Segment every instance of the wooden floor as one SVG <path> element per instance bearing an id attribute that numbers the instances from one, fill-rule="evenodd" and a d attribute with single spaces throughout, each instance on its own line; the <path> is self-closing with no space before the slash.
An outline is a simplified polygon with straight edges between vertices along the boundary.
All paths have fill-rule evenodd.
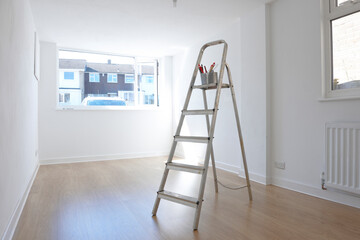
<path id="1" fill-rule="evenodd" d="M 233 191 L 220 187 L 219 193 L 215 195 L 211 170 L 209 172 L 202 212 L 198 231 L 192 231 L 194 209 L 189 207 L 162 200 L 156 217 L 151 216 L 153 204 L 163 171 L 165 158 L 147 158 L 139 159 L 41 166 L 37 175 L 19 222 L 13 239 L 36 240 L 64 239 L 69 240 L 94 239 L 98 240 L 109 239 L 145 239 L 221 239 L 262 239 L 266 240 L 277 239 L 312 239 L 316 240 L 347 239 L 360 239 L 360 209 L 350 207 L 276 187 L 252 183 L 254 201 L 249 203 L 246 189 Z M 199 175 L 187 173 L 171 173 L 166 190 L 180 189 L 179 193 L 191 195 L 197 192 Z M 234 174 L 218 170 L 220 181 L 237 186 L 241 180 Z"/>

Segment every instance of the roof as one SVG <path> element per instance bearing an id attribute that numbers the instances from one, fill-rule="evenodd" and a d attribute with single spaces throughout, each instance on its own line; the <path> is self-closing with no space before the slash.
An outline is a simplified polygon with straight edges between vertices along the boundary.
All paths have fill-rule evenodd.
<path id="1" fill-rule="evenodd" d="M 88 63 L 85 72 L 90 72 L 109 73 L 127 73 L 134 74 L 134 65 L 128 64 L 117 64 L 97 63 Z M 144 74 L 154 74 L 154 68 L 151 66 L 144 65 L 142 66 L 141 67 L 141 73 Z"/>
<path id="2" fill-rule="evenodd" d="M 62 69 L 85 69 L 86 64 L 86 60 L 80 59 L 59 59 L 59 68 Z"/>
<path id="3" fill-rule="evenodd" d="M 133 65 L 129 64 L 116 64 L 98 63 L 88 63 L 86 67 L 85 72 L 90 72 L 109 73 L 134 73 L 134 69 Z"/>
<path id="4" fill-rule="evenodd" d="M 149 74 L 153 75 L 154 73 L 154 67 L 145 65 L 143 65 L 141 71 L 142 69 L 141 73 L 144 74 Z"/>
<path id="5" fill-rule="evenodd" d="M 89 63 L 85 60 L 71 59 L 59 59 L 59 68 L 62 69 L 84 69 L 85 72 L 89 72 L 110 73 L 115 73 L 134 74 L 134 65 L 130 64 L 119 64 L 97 63 Z M 154 74 L 154 68 L 151 66 L 146 65 L 142 65 L 141 68 L 141 73 L 144 74 Z"/>

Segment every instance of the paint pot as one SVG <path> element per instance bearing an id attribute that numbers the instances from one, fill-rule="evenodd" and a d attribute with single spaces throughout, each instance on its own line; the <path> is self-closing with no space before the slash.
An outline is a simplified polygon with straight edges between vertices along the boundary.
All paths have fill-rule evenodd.
<path id="1" fill-rule="evenodd" d="M 201 73 L 201 79 L 202 85 L 211 84 L 217 83 L 218 81 L 218 73 L 213 71 L 212 71 L 208 73 Z"/>

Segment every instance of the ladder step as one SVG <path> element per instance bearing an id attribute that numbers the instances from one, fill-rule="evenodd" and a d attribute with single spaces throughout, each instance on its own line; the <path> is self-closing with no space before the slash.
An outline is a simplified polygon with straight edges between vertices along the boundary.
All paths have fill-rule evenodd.
<path id="1" fill-rule="evenodd" d="M 185 205 L 196 208 L 199 202 L 198 199 L 191 197 L 175 193 L 163 190 L 158 192 L 158 196 L 159 198 L 167 200 Z"/>
<path id="2" fill-rule="evenodd" d="M 194 89 L 202 89 L 206 90 L 217 89 L 217 83 L 212 83 L 212 84 L 196 85 L 193 86 Z M 230 88 L 230 85 L 228 84 L 222 84 L 222 88 Z"/>
<path id="3" fill-rule="evenodd" d="M 201 137 L 185 136 L 175 136 L 174 139 L 175 141 L 180 142 L 189 142 L 204 143 L 208 143 L 210 139 L 209 137 Z"/>
<path id="4" fill-rule="evenodd" d="M 181 112 L 185 115 L 210 115 L 214 113 L 215 109 L 209 109 L 207 110 L 184 110 Z"/>
<path id="5" fill-rule="evenodd" d="M 193 173 L 203 174 L 202 173 L 204 172 L 205 168 L 204 166 L 200 166 L 190 165 L 178 163 L 167 163 L 166 166 L 168 169 L 182 171 Z"/>

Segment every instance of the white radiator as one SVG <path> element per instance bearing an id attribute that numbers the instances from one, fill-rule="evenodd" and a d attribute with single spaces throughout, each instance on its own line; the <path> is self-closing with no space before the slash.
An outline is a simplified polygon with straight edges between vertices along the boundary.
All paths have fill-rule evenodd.
<path id="1" fill-rule="evenodd" d="M 346 191 L 360 196 L 360 123 L 328 123 L 326 126 L 326 187 L 333 188 Z"/>

